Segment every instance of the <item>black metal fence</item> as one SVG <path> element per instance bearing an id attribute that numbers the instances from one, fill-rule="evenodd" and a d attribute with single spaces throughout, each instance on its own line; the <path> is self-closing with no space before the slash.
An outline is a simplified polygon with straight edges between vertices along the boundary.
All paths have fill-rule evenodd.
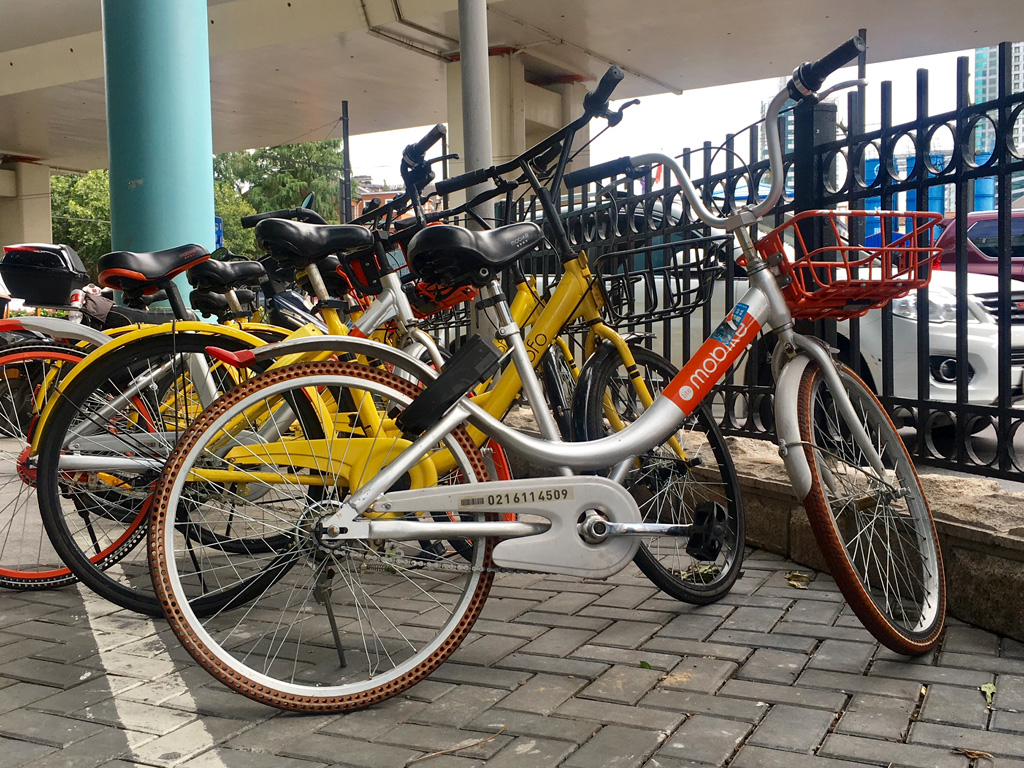
<path id="1" fill-rule="evenodd" d="M 1024 93 L 1012 93 L 1012 46 L 1003 43 L 998 52 L 998 98 L 971 105 L 968 60 L 958 61 L 955 110 L 930 115 L 928 71 L 919 70 L 916 85 L 916 116 L 908 123 L 892 124 L 892 84 L 882 83 L 879 128 L 864 130 L 863 92 L 848 92 L 848 127 L 837 128 L 835 105 L 800 106 L 781 119 L 794 151 L 785 154 L 786 194 L 773 215 L 776 224 L 798 211 L 817 208 L 956 211 L 949 221 L 955 228 L 955 248 L 929 288 L 849 322 L 818 321 L 816 331 L 871 385 L 902 428 L 904 439 L 916 461 L 993 477 L 1019 479 L 1024 468 L 1024 408 L 1017 408 L 1024 368 L 1024 282 L 1013 282 L 1011 275 L 1024 276 L 1024 209 L 1013 215 L 1014 183 L 1024 179 Z M 648 285 L 619 284 L 618 302 L 639 312 L 639 320 L 620 322 L 624 328 L 648 334 L 647 343 L 680 366 L 715 327 L 743 290 L 743 272 L 733 264 L 733 250 L 700 238 L 717 234 L 694 222 L 679 188 L 649 177 L 608 179 L 565 196 L 561 203 L 571 238 L 612 275 L 631 268 L 681 266 L 672 276 L 652 277 Z M 729 139 L 723 147 L 685 151 L 681 158 L 707 203 L 726 213 L 753 200 L 767 183 L 767 161 L 762 159 L 759 125 Z M 772 341 L 769 334 L 738 363 L 716 397 L 716 411 L 728 433 L 771 438 L 773 426 L 767 363 Z M 719 264 L 710 301 L 696 302 L 692 313 L 662 311 L 693 281 L 708 278 L 706 257 L 713 252 Z M 978 225 L 970 213 L 979 202 L 992 210 L 978 243 L 969 242 L 970 228 Z M 550 256 L 539 255 L 527 270 L 551 277 L 558 267 Z M 538 216 L 537 206 L 521 202 L 520 217 Z M 606 188 L 611 180 L 619 183 L 612 196 Z M 990 269 L 994 276 L 979 275 L 978 269 Z"/>

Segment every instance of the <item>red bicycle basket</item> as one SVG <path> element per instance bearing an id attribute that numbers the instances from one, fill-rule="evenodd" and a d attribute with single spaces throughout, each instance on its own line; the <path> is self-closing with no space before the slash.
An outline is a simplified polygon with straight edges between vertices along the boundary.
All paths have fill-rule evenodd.
<path id="1" fill-rule="evenodd" d="M 779 275 L 790 278 L 783 290 L 794 317 L 816 319 L 828 317 L 842 319 L 859 316 L 927 284 L 940 251 L 932 245 L 932 229 L 942 218 L 940 214 L 928 212 L 858 211 L 813 210 L 799 213 L 758 241 L 755 246 L 762 257 L 778 263 Z M 811 248 L 804 238 L 820 233 L 821 247 Z"/>

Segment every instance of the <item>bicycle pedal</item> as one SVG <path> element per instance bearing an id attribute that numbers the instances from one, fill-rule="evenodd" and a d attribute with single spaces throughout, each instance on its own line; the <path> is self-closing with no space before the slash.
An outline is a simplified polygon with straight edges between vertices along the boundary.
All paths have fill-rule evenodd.
<path id="1" fill-rule="evenodd" d="M 435 540 L 420 540 L 420 550 L 415 559 L 431 561 L 443 560 L 447 554 L 447 550 L 445 546 L 441 541 Z"/>
<path id="2" fill-rule="evenodd" d="M 693 529 L 686 547 L 686 553 L 698 560 L 709 561 L 716 560 L 722 549 L 727 527 L 727 514 L 725 508 L 716 502 L 705 501 L 697 504 L 694 513 Z"/>

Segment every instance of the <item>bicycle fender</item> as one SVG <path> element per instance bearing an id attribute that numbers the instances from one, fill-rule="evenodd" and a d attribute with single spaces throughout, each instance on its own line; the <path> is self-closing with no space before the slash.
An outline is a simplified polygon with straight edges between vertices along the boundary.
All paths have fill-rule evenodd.
<path id="1" fill-rule="evenodd" d="M 110 341 L 111 337 L 100 331 L 84 325 L 60 318 L 53 318 L 27 316 L 0 320 L 0 332 L 28 331 L 43 334 L 52 338 L 72 340 L 78 342 L 85 342 L 97 348 L 103 346 Z"/>
<path id="2" fill-rule="evenodd" d="M 806 355 L 800 354 L 785 364 L 778 377 L 775 389 L 775 420 L 781 455 L 797 498 L 802 502 L 809 492 L 811 485 L 811 474 L 804 448 L 801 444 L 798 415 L 798 397 L 800 384 L 804 371 L 812 359 Z"/>
<path id="3" fill-rule="evenodd" d="M 578 378 L 573 395 L 572 409 L 573 435 L 582 435 L 586 433 L 586 425 L 584 421 L 586 394 L 591 389 L 591 383 L 597 374 L 605 360 L 616 351 L 612 344 L 599 342 L 595 351 L 585 362 Z"/>

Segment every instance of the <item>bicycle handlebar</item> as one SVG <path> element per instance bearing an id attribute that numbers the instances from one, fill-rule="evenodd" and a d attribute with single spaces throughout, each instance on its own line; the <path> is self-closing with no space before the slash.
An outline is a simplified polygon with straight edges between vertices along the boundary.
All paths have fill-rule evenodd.
<path id="1" fill-rule="evenodd" d="M 438 194 L 444 195 L 470 187 L 490 179 L 495 168 L 493 166 L 489 168 L 479 169 L 436 182 L 435 189 Z"/>
<path id="2" fill-rule="evenodd" d="M 563 180 L 567 188 L 577 187 L 615 175 L 632 172 L 635 168 L 629 155 L 612 160 L 565 174 Z"/>
<path id="3" fill-rule="evenodd" d="M 583 102 L 585 114 L 592 117 L 604 114 L 607 110 L 609 98 L 614 90 L 624 77 L 623 71 L 617 66 L 612 65 L 606 72 L 596 88 L 585 95 Z"/>
<path id="4" fill-rule="evenodd" d="M 791 95 L 796 99 L 807 96 L 817 91 L 828 76 L 851 61 L 867 48 L 864 41 L 860 36 L 855 36 L 814 62 L 805 62 L 796 68 L 790 81 Z"/>
<path id="5" fill-rule="evenodd" d="M 441 124 L 436 124 L 424 137 L 417 142 L 407 145 L 403 153 L 403 161 L 414 166 L 423 164 L 425 153 L 443 137 L 447 136 L 447 129 L 445 125 Z"/>

